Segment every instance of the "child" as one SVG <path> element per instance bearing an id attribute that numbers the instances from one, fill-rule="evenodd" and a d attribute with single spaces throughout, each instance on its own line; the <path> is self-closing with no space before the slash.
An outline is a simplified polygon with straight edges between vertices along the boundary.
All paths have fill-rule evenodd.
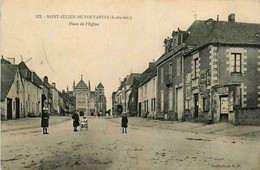
<path id="1" fill-rule="evenodd" d="M 126 113 L 124 113 L 122 117 L 121 125 L 122 129 L 122 133 L 127 133 L 127 129 L 128 119 Z"/>
<path id="2" fill-rule="evenodd" d="M 77 132 L 78 131 L 77 128 L 80 124 L 79 123 L 79 116 L 77 112 L 75 112 L 72 117 L 73 121 L 74 132 Z"/>

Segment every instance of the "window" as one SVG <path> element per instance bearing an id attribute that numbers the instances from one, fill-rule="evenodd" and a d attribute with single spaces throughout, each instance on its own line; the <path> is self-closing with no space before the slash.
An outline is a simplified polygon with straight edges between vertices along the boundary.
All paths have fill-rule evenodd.
<path id="1" fill-rule="evenodd" d="M 194 78 L 197 78 L 198 76 L 199 67 L 198 62 L 198 58 L 195 58 L 194 61 Z"/>
<path id="2" fill-rule="evenodd" d="M 172 63 L 169 63 L 169 75 L 172 75 Z"/>
<path id="3" fill-rule="evenodd" d="M 147 111 L 146 111 L 148 114 L 149 110 L 149 106 L 148 108 L 149 103 L 147 99 L 146 101 L 147 107 Z"/>
<path id="4" fill-rule="evenodd" d="M 161 112 L 165 111 L 164 110 L 164 92 L 165 91 L 161 90 Z"/>
<path id="5" fill-rule="evenodd" d="M 156 108 L 155 109 L 156 104 L 155 106 L 155 100 L 156 100 L 155 97 L 153 101 L 154 101 L 153 108 L 154 112 Z"/>
<path id="6" fill-rule="evenodd" d="M 161 71 L 161 83 L 163 83 L 164 79 L 164 68 L 162 66 Z"/>
<path id="7" fill-rule="evenodd" d="M 145 84 L 145 94 L 147 94 L 147 84 Z"/>
<path id="8" fill-rule="evenodd" d="M 231 72 L 236 73 L 241 73 L 241 53 L 231 53 L 231 64 L 230 62 L 231 66 Z"/>
<path id="9" fill-rule="evenodd" d="M 208 102 L 208 98 L 203 98 L 203 111 L 208 111 L 208 104 L 209 106 Z"/>
<path id="10" fill-rule="evenodd" d="M 143 102 L 144 108 L 144 112 L 147 112 L 147 108 L 146 101 Z"/>
<path id="11" fill-rule="evenodd" d="M 17 79 L 17 93 L 19 93 L 19 81 Z"/>
<path id="12" fill-rule="evenodd" d="M 178 58 L 176 61 L 176 75 L 178 76 L 182 74 L 182 67 L 181 58 Z"/>
<path id="13" fill-rule="evenodd" d="M 169 110 L 172 110 L 173 105 L 172 96 L 173 98 L 172 89 L 173 88 L 169 88 Z"/>

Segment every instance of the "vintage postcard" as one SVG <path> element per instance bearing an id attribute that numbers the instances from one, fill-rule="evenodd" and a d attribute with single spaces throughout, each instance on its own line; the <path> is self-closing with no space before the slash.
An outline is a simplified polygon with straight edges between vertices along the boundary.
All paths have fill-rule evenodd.
<path id="1" fill-rule="evenodd" d="M 62 169 L 77 170 L 82 169 L 113 170 L 194 169 L 238 169 L 245 170 L 260 169 L 260 0 L 196 0 L 134 0 L 130 1 L 116 0 L 1 0 L 1 22 L 0 26 L 1 78 L 1 170 L 38 169 Z"/>

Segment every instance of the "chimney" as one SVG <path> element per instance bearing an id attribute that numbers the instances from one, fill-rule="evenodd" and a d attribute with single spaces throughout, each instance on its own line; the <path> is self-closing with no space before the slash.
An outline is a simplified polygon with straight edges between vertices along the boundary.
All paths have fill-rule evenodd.
<path id="1" fill-rule="evenodd" d="M 55 89 L 56 87 L 56 83 L 53 82 L 52 85 Z"/>
<path id="2" fill-rule="evenodd" d="M 48 77 L 46 76 L 44 76 L 44 83 L 48 83 Z"/>
<path id="3" fill-rule="evenodd" d="M 236 14 L 232 13 L 228 16 L 228 21 L 231 22 L 235 22 L 235 15 Z"/>
<path id="4" fill-rule="evenodd" d="M 153 62 L 149 62 L 149 67 L 153 67 L 155 65 L 154 60 Z"/>
<path id="5" fill-rule="evenodd" d="M 217 15 L 217 21 L 219 21 L 219 15 Z"/>

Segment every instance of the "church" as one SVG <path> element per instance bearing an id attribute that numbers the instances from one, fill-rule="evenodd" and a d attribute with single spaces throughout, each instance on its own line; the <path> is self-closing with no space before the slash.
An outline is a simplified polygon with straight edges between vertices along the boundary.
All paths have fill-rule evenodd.
<path id="1" fill-rule="evenodd" d="M 86 116 L 91 116 L 98 115 L 98 113 L 103 113 L 101 114 L 105 115 L 106 109 L 106 98 L 104 92 L 104 87 L 101 82 L 99 83 L 97 87 L 95 87 L 95 91 L 91 91 L 91 87 L 90 82 L 89 80 L 88 85 L 84 82 L 82 75 L 81 76 L 81 80 L 77 83 L 79 84 L 75 85 L 75 81 L 74 79 L 73 86 L 73 93 L 76 98 L 76 111 L 79 111 L 80 115 L 81 116 L 85 115 Z"/>

